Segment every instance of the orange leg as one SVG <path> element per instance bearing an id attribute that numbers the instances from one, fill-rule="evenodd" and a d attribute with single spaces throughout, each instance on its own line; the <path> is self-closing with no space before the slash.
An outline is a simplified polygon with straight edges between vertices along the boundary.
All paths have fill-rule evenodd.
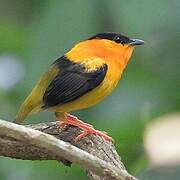
<path id="1" fill-rule="evenodd" d="M 66 113 L 64 118 L 60 120 L 60 127 L 62 127 L 62 128 L 66 126 L 67 125 L 71 125 L 76 126 L 83 130 L 83 132 L 79 135 L 77 136 L 75 140 L 77 141 L 87 136 L 87 135 L 94 134 L 102 137 L 107 140 L 112 141 L 114 140 L 109 136 L 108 136 L 106 132 L 104 132 L 94 129 L 95 128 L 91 125 L 83 122 L 76 117 L 67 113 Z"/>

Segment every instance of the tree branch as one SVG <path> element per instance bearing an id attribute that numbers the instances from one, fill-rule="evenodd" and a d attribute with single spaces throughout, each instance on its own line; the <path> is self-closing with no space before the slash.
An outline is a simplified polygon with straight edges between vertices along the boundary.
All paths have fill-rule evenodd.
<path id="1" fill-rule="evenodd" d="M 134 180 L 136 179 L 127 172 L 116 151 L 113 144 L 111 142 L 107 141 L 102 138 L 97 136 L 91 135 L 77 142 L 75 140 L 76 136 L 82 132 L 78 127 L 69 126 L 65 129 L 61 129 L 58 124 L 58 122 L 44 123 L 29 126 L 25 126 L 19 125 L 2 120 L 0 120 L 0 156 L 5 156 L 19 159 L 34 160 L 55 160 L 60 161 L 64 164 L 70 166 L 72 162 L 78 164 L 87 170 L 88 177 L 92 180 L 98 180 L 102 179 L 106 180 Z"/>

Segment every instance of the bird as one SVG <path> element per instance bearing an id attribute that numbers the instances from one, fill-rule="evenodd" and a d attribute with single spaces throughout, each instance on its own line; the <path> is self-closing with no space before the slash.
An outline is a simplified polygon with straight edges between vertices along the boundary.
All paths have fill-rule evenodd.
<path id="1" fill-rule="evenodd" d="M 82 121 L 77 117 L 71 114 L 71 112 L 87 108 L 94 105 L 99 102 L 111 93 L 112 91 L 117 85 L 136 45 L 143 45 L 145 41 L 138 39 L 132 39 L 120 33 L 114 32 L 103 32 L 89 38 L 74 45 L 69 51 L 59 58 L 58 58 L 50 65 L 48 69 L 41 77 L 35 86 L 22 104 L 16 116 L 14 123 L 20 124 L 30 115 L 43 111 L 49 111 L 54 113 L 62 128 L 70 125 L 78 127 L 82 130 L 81 134 L 76 137 L 76 141 L 89 135 L 92 134 L 100 136 L 109 141 L 113 141 L 113 139 L 104 131 L 97 130 L 91 125 Z"/>

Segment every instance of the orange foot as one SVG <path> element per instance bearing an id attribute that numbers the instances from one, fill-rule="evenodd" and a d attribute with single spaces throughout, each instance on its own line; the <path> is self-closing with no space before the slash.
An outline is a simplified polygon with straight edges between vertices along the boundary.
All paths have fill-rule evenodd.
<path id="1" fill-rule="evenodd" d="M 88 135 L 93 134 L 103 137 L 105 140 L 114 141 L 110 136 L 108 136 L 106 132 L 104 132 L 94 129 L 95 128 L 91 125 L 83 122 L 76 117 L 72 115 L 68 114 L 66 114 L 64 119 L 62 120 L 61 118 L 60 123 L 60 127 L 64 128 L 67 125 L 71 125 L 76 126 L 83 130 L 83 132 L 74 139 L 77 141 L 87 136 Z"/>

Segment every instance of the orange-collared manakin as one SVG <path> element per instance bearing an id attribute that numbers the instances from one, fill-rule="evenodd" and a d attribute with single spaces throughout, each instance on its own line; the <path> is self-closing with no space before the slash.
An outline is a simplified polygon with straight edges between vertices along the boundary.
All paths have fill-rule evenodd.
<path id="1" fill-rule="evenodd" d="M 61 120 L 61 125 L 64 126 L 69 124 L 79 127 L 85 131 L 76 138 L 79 139 L 89 134 L 94 134 L 99 135 L 107 139 L 112 140 L 106 133 L 96 130 L 92 126 L 81 121 L 67 112 L 69 112 L 89 107 L 100 101 L 109 94 L 116 86 L 121 77 L 122 73 L 128 62 L 135 46 L 144 44 L 144 41 L 137 39 L 131 39 L 118 33 L 106 32 L 96 35 L 84 41 L 78 43 L 68 52 L 63 56 L 57 59 L 49 68 L 49 69 L 40 79 L 29 95 L 21 106 L 16 118 L 15 122 L 20 123 L 30 115 L 42 111 L 47 110 L 55 113 L 56 117 Z"/>

